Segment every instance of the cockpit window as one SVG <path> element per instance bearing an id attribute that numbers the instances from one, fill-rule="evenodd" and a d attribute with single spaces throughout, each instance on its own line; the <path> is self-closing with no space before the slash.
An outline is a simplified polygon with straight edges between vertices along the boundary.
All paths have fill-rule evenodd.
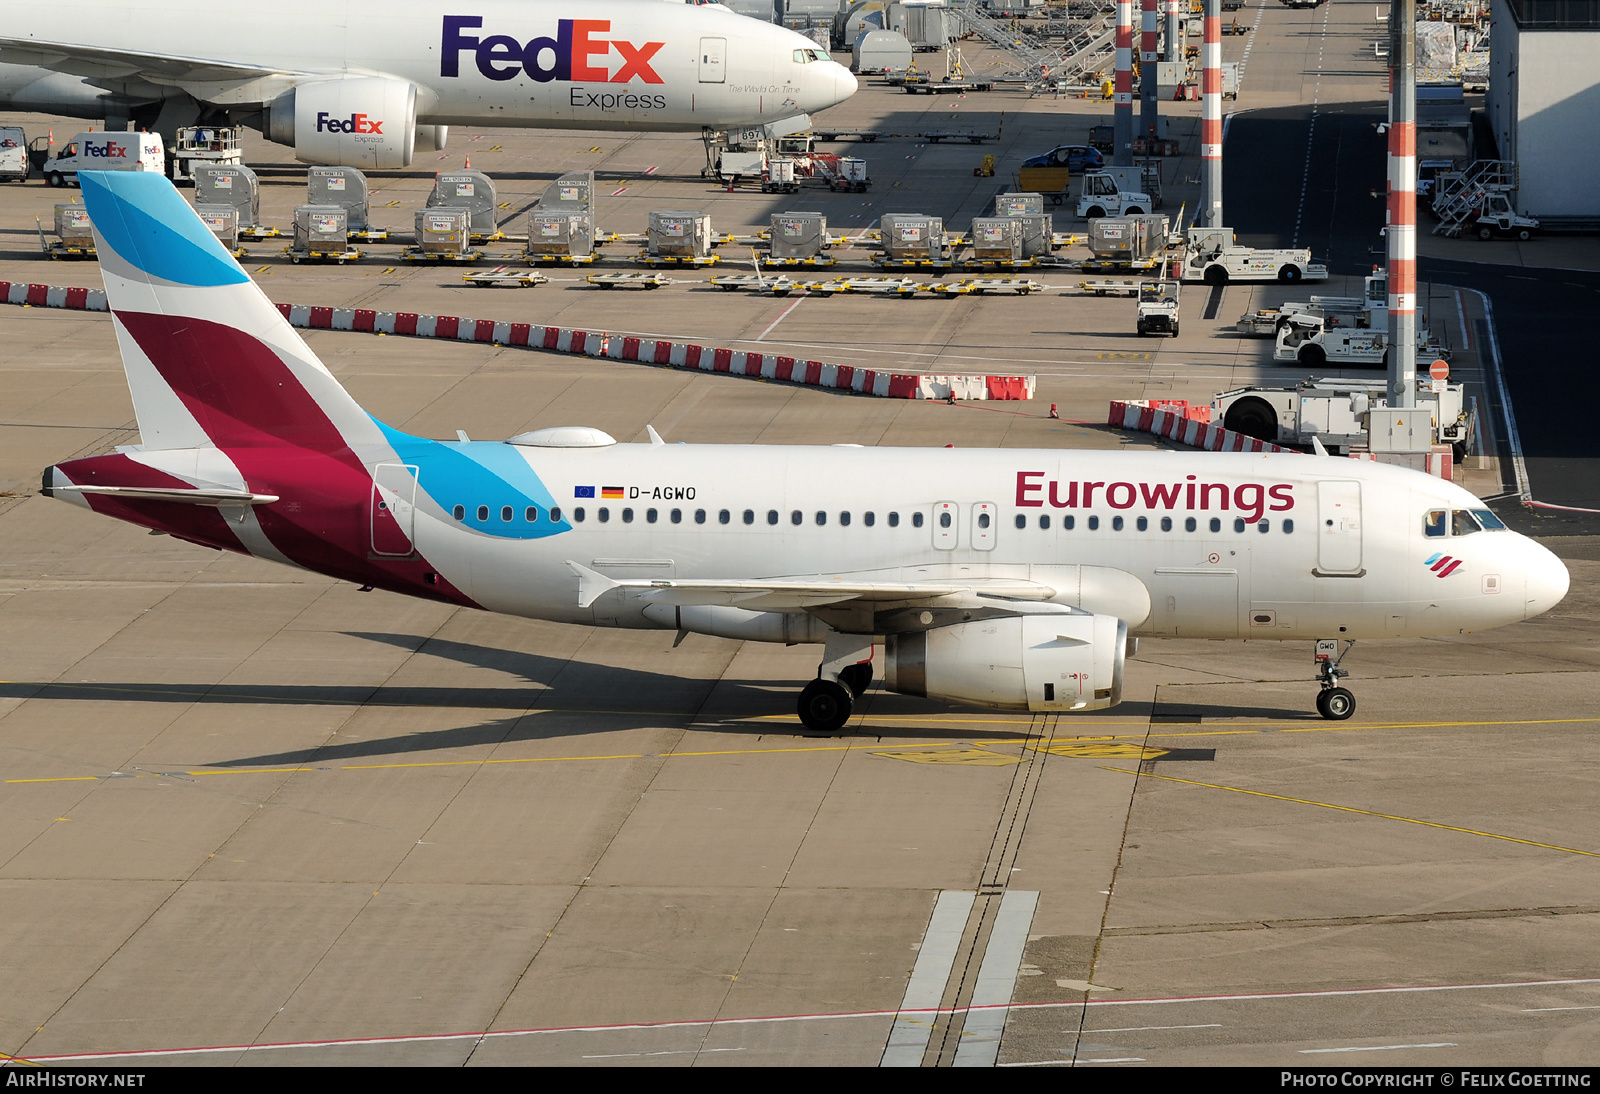
<path id="1" fill-rule="evenodd" d="M 798 64 L 804 64 L 816 61 L 826 61 L 831 59 L 830 54 L 825 51 L 817 49 L 798 49 L 793 52 L 793 61 Z"/>
<path id="2" fill-rule="evenodd" d="M 1471 513 L 1465 510 L 1453 510 L 1452 515 L 1452 536 L 1459 536 L 1469 535 L 1481 531 L 1481 527 Z"/>
<path id="3" fill-rule="evenodd" d="M 1426 537 L 1443 537 L 1447 534 L 1446 527 L 1446 510 L 1430 510 L 1426 515 L 1424 523 L 1424 529 Z"/>
<path id="4" fill-rule="evenodd" d="M 1507 526 L 1491 511 L 1487 509 L 1479 509 L 1470 511 L 1485 530 L 1507 530 Z"/>

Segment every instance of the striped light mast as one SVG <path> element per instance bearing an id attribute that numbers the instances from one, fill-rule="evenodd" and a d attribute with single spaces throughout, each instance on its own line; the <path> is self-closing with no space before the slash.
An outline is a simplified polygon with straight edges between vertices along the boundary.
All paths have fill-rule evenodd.
<path id="1" fill-rule="evenodd" d="M 1221 82 L 1220 0 L 1204 0 L 1202 59 L 1202 109 L 1201 132 L 1202 194 L 1198 222 L 1203 227 L 1223 227 Z"/>
<path id="2" fill-rule="evenodd" d="M 1141 132 L 1148 139 L 1158 135 L 1159 115 L 1157 80 L 1159 25 L 1158 0 L 1142 0 L 1142 18 L 1140 51 L 1142 112 L 1141 117 Z"/>
<path id="3" fill-rule="evenodd" d="M 1133 128 L 1132 101 L 1132 0 L 1116 0 L 1114 111 L 1114 139 L 1113 164 L 1117 166 L 1131 166 L 1133 162 L 1132 151 Z"/>
<path id="4" fill-rule="evenodd" d="M 1416 406 L 1416 152 L 1415 0 L 1393 0 L 1391 11 L 1390 75 L 1391 94 L 1388 136 L 1387 278 L 1390 342 L 1388 354 L 1389 406 L 1407 408 Z"/>
<path id="5" fill-rule="evenodd" d="M 1179 0 L 1162 0 L 1165 14 L 1165 36 L 1164 59 L 1168 62 L 1180 62 L 1184 60 L 1182 40 L 1183 36 Z"/>

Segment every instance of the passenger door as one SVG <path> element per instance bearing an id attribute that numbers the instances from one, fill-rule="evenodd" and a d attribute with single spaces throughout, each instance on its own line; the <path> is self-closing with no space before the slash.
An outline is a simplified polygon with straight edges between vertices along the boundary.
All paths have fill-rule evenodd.
<path id="1" fill-rule="evenodd" d="M 371 546 L 374 554 L 386 556 L 406 556 L 413 552 L 414 506 L 418 467 L 386 462 L 375 467 L 370 503 Z"/>
<path id="2" fill-rule="evenodd" d="M 933 506 L 933 544 L 937 549 L 952 550 L 957 546 L 958 536 L 957 518 L 958 514 L 958 506 L 952 502 L 938 502 Z"/>
<path id="3" fill-rule="evenodd" d="M 993 550 L 996 544 L 998 509 L 994 503 L 975 503 L 972 508 L 971 546 L 977 550 L 988 551 Z"/>
<path id="4" fill-rule="evenodd" d="M 726 38 L 701 38 L 700 44 L 699 82 L 720 84 L 725 82 Z"/>
<path id="5" fill-rule="evenodd" d="M 1318 483 L 1318 564 L 1316 572 L 1317 576 L 1359 576 L 1363 573 L 1360 482 L 1352 481 L 1323 481 Z"/>

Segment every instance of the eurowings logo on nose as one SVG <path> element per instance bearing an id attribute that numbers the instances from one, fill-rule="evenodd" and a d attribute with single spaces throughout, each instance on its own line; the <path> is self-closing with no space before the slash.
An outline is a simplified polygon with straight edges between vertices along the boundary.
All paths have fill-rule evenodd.
<path id="1" fill-rule="evenodd" d="M 1424 565 L 1429 567 L 1438 577 L 1443 578 L 1448 576 L 1461 566 L 1464 560 L 1440 553 L 1436 553 L 1425 560 Z"/>

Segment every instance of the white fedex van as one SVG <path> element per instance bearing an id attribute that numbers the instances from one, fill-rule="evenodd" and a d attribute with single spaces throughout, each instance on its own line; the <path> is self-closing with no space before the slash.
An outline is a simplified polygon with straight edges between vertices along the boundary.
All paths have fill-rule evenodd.
<path id="1" fill-rule="evenodd" d="M 159 134 L 101 131 L 80 133 L 43 164 L 42 173 L 50 186 L 59 187 L 75 182 L 78 170 L 138 170 L 165 173 L 165 148 Z"/>

